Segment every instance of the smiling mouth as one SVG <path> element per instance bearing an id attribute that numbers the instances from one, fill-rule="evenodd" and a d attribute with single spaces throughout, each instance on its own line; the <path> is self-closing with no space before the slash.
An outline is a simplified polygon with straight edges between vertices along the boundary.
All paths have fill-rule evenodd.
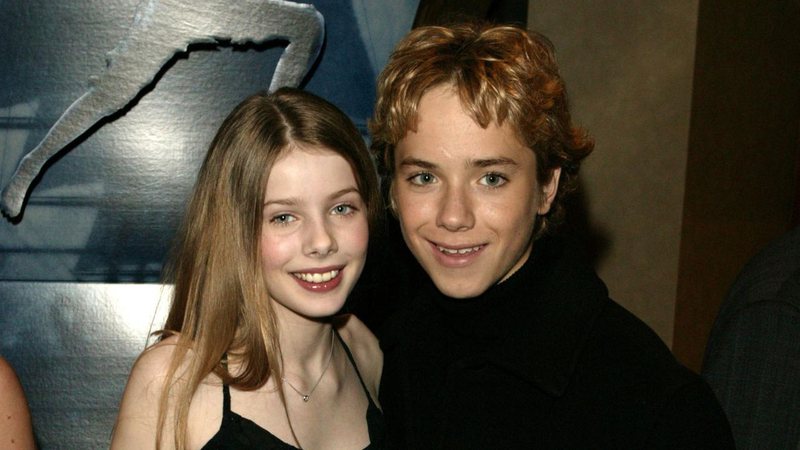
<path id="1" fill-rule="evenodd" d="M 468 255 L 477 252 L 482 249 L 485 245 L 477 245 L 479 246 L 461 248 L 457 249 L 444 247 L 440 245 L 436 245 L 436 248 L 442 253 L 446 255 Z"/>
<path id="2" fill-rule="evenodd" d="M 328 282 L 337 277 L 340 271 L 341 270 L 335 269 L 336 270 L 325 271 L 327 272 L 306 273 L 300 272 L 292 273 L 293 276 L 300 280 L 304 281 L 308 283 L 316 283 L 316 284 Z"/>

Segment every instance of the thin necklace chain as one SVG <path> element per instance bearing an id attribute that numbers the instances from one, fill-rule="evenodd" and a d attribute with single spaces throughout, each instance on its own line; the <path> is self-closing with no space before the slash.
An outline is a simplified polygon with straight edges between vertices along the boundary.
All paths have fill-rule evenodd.
<path id="1" fill-rule="evenodd" d="M 326 365 L 316 382 L 308 393 L 306 395 L 297 388 L 284 376 L 281 377 L 283 382 L 284 382 L 302 398 L 303 402 L 308 402 L 311 396 L 314 392 L 320 383 L 331 364 L 334 344 L 334 332 L 331 328 L 331 336 L 330 351 L 328 359 Z"/>

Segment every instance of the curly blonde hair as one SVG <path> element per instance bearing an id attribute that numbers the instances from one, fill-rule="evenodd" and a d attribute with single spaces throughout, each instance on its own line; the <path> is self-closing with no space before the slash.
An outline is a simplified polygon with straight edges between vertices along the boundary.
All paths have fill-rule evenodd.
<path id="1" fill-rule="evenodd" d="M 552 43 L 542 35 L 515 27 L 470 23 L 446 27 L 436 26 L 422 27 L 411 31 L 396 47 L 378 80 L 375 113 L 369 125 L 372 136 L 372 148 L 383 175 L 388 181 L 385 185 L 387 194 L 394 175 L 394 152 L 396 144 L 410 131 L 416 130 L 417 112 L 421 98 L 431 89 L 441 85 L 450 85 L 459 96 L 464 110 L 483 128 L 494 122 L 500 127 L 507 119 L 517 132 L 520 140 L 536 154 L 537 178 L 540 184 L 550 182 L 554 169 L 561 168 L 558 190 L 549 213 L 538 220 L 534 234 L 537 238 L 563 220 L 564 212 L 563 198 L 577 188 L 577 174 L 581 160 L 592 152 L 594 144 L 584 131 L 572 125 L 564 82 L 559 74 Z"/>

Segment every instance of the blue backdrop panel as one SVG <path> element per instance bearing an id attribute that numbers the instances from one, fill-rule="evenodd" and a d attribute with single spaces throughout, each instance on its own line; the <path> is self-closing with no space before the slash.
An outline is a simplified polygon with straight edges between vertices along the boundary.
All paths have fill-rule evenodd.
<path id="1" fill-rule="evenodd" d="M 16 369 L 28 397 L 37 437 L 42 449 L 103 449 L 108 447 L 119 403 L 131 365 L 144 346 L 153 321 L 164 322 L 169 290 L 155 284 L 58 283 L 0 282 L 0 290 L 3 294 L 3 313 L 0 317 L 0 329 L 4 331 L 0 351 Z"/>
<path id="2" fill-rule="evenodd" d="M 274 42 L 260 45 L 197 45 L 168 62 L 156 80 L 135 103 L 88 133 L 48 166 L 32 190 L 24 214 L 18 222 L 0 221 L 0 279 L 17 280 L 141 282 L 157 281 L 163 258 L 208 143 L 225 115 L 245 96 L 268 87 L 284 46 Z M 0 29 L 5 30 L 0 46 L 0 186 L 7 184 L 21 157 L 39 143 L 54 123 L 75 100 L 87 91 L 90 78 L 104 72 L 107 54 L 129 35 L 137 0 L 52 2 L 37 0 L 0 2 Z M 340 0 L 319 0 L 313 4 L 326 20 L 326 38 L 321 56 L 307 78 L 306 88 L 327 98 L 344 110 L 366 135 L 366 123 L 374 103 L 375 76 L 394 42 L 409 28 L 417 2 L 375 2 Z"/>
<path id="3" fill-rule="evenodd" d="M 206 148 L 225 115 L 246 96 L 269 86 L 286 42 L 239 45 L 198 44 L 167 62 L 155 81 L 131 105 L 100 124 L 52 160 L 33 187 L 21 221 L 0 220 L 0 352 L 16 367 L 30 402 L 37 437 L 42 449 L 107 448 L 124 384 L 134 359 L 144 347 L 148 331 L 160 328 L 168 300 L 161 301 L 161 313 L 155 312 L 163 289 L 157 284 L 163 261 Z M 4 0 L 0 4 L 0 188 L 8 183 L 22 156 L 36 146 L 62 114 L 88 87 L 90 78 L 106 71 L 106 54 L 129 35 L 137 7 L 144 3 L 134 0 L 72 0 L 64 3 L 41 0 Z M 396 41 L 410 28 L 419 0 L 321 0 L 311 2 L 325 19 L 325 41 L 319 58 L 305 79 L 304 87 L 329 99 L 345 111 L 366 136 L 366 122 L 372 111 L 376 76 Z M 201 4 L 186 0 L 185 5 Z"/>

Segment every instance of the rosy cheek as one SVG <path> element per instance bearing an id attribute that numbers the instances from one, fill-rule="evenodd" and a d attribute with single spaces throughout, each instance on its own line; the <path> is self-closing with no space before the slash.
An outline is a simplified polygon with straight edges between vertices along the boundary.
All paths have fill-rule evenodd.
<path id="1" fill-rule="evenodd" d="M 268 236 L 263 236 L 261 243 L 261 255 L 265 267 L 273 266 L 280 262 L 285 256 L 287 252 L 287 244 L 286 240 Z"/>
<path id="2" fill-rule="evenodd" d="M 365 219 L 356 230 L 352 233 L 353 238 L 354 246 L 360 250 L 361 252 L 366 253 L 369 241 L 369 228 Z"/>

